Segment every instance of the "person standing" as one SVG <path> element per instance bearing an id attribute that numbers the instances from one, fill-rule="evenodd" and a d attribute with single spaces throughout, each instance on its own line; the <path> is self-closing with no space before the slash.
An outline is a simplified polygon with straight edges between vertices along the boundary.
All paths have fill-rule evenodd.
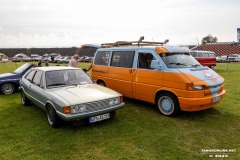
<path id="1" fill-rule="evenodd" d="M 69 62 L 68 66 L 71 67 L 75 67 L 76 69 L 77 65 L 77 61 L 79 57 L 78 54 L 74 54 L 76 55 L 72 56 L 71 60 Z"/>

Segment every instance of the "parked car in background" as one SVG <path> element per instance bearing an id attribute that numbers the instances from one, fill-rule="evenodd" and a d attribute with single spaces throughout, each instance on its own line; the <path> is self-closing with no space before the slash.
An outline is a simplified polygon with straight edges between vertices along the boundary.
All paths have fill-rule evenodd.
<path id="1" fill-rule="evenodd" d="M 240 55 L 238 54 L 231 54 L 227 56 L 227 62 L 240 62 Z"/>
<path id="2" fill-rule="evenodd" d="M 105 87 L 94 84 L 91 78 L 82 70 L 78 68 L 67 67 L 59 66 L 53 66 L 49 67 L 41 67 L 33 68 L 27 73 L 23 76 L 20 82 L 21 90 L 21 100 L 23 105 L 29 105 L 31 101 L 37 106 L 47 112 L 47 118 L 49 125 L 53 127 L 57 127 L 61 124 L 61 120 L 68 121 L 80 121 L 87 118 L 89 123 L 93 123 L 99 121 L 111 118 L 115 115 L 115 110 L 121 108 L 124 104 L 122 97 L 122 95 L 112 90 Z"/>
<path id="3" fill-rule="evenodd" d="M 68 63 L 70 61 L 71 57 L 67 56 L 66 56 L 64 57 L 63 57 L 57 60 L 59 64 L 60 63 Z"/>
<path id="4" fill-rule="evenodd" d="M 12 57 L 11 61 L 12 59 L 12 62 L 20 62 L 22 60 L 18 57 Z"/>
<path id="5" fill-rule="evenodd" d="M 37 54 L 31 54 L 30 59 L 31 57 L 31 61 L 37 61 L 41 60 L 39 55 Z"/>
<path id="6" fill-rule="evenodd" d="M 91 61 L 93 57 L 84 56 L 82 60 L 82 62 L 91 62 Z"/>
<path id="7" fill-rule="evenodd" d="M 1 53 L 0 54 L 0 62 L 1 62 L 5 63 L 9 61 L 7 56 L 5 54 Z"/>
<path id="8" fill-rule="evenodd" d="M 53 63 L 57 63 L 57 60 L 63 57 L 59 55 L 60 56 L 56 56 L 53 61 Z"/>
<path id="9" fill-rule="evenodd" d="M 0 74 L 0 87 L 1 93 L 6 94 L 10 94 L 17 90 L 18 90 L 19 86 L 19 81 L 20 79 L 23 75 L 24 74 L 31 68 L 34 66 L 33 64 L 29 63 L 25 63 L 14 71 L 10 73 Z"/>
<path id="10" fill-rule="evenodd" d="M 8 58 L 4 58 L 0 61 L 4 63 L 5 63 L 9 61 L 9 59 Z"/>
<path id="11" fill-rule="evenodd" d="M 220 63 L 228 61 L 227 60 L 227 56 L 223 55 L 225 56 L 217 56 L 216 58 L 216 62 L 220 62 Z"/>
<path id="12" fill-rule="evenodd" d="M 30 62 L 31 60 L 31 58 L 29 57 L 25 57 L 21 60 L 24 62 Z"/>
<path id="13" fill-rule="evenodd" d="M 51 62 L 51 60 L 52 62 L 51 57 L 45 57 L 40 60 L 43 62 Z"/>
<path id="14" fill-rule="evenodd" d="M 12 59 L 13 62 L 22 61 L 28 61 L 29 59 L 29 58 L 26 54 L 22 53 L 18 53 L 20 54 L 16 54 Z"/>
<path id="15" fill-rule="evenodd" d="M 214 52 L 210 51 L 203 51 L 195 50 L 191 52 L 191 54 L 198 62 L 204 66 L 207 66 L 213 69 L 214 67 L 215 65 L 216 67 L 216 54 Z"/>

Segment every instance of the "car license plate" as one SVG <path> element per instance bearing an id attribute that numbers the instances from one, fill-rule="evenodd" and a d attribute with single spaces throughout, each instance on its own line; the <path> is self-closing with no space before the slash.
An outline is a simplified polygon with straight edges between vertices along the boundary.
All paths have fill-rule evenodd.
<path id="1" fill-rule="evenodd" d="M 217 96 L 212 99 L 212 103 L 214 103 L 221 100 L 221 96 Z"/>
<path id="2" fill-rule="evenodd" d="M 105 113 L 107 114 L 104 114 L 92 117 L 89 118 L 89 123 L 92 123 L 100 121 L 107 119 L 111 118 L 110 117 L 110 113 Z"/>

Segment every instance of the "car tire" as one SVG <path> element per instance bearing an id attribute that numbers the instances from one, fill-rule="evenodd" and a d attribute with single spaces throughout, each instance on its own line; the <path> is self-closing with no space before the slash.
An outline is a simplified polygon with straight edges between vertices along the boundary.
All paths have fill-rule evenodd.
<path id="1" fill-rule="evenodd" d="M 52 105 L 48 104 L 46 108 L 47 114 L 47 118 L 48 122 L 51 127 L 56 128 L 60 126 L 61 124 L 61 120 L 58 116 L 55 109 L 54 109 Z"/>
<path id="2" fill-rule="evenodd" d="M 32 103 L 31 102 L 26 96 L 24 92 L 25 91 L 21 91 L 21 101 L 23 106 L 28 106 Z"/>
<path id="3" fill-rule="evenodd" d="M 157 99 L 157 106 L 159 110 L 161 113 L 162 114 L 166 116 L 172 117 L 177 115 L 178 114 L 180 110 L 178 101 L 176 97 L 169 93 L 163 93 L 159 95 Z"/>
<path id="4" fill-rule="evenodd" d="M 105 82 L 101 81 L 98 81 L 97 83 L 98 85 L 106 87 L 106 86 Z"/>
<path id="5" fill-rule="evenodd" d="M 1 85 L 1 92 L 4 94 L 12 94 L 15 90 L 15 85 L 12 83 L 5 83 Z"/>

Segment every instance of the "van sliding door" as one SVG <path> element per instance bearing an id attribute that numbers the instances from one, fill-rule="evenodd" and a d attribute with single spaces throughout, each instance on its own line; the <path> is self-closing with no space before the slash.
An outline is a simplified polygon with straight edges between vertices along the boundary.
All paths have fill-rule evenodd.
<path id="1" fill-rule="evenodd" d="M 119 92 L 125 96 L 131 98 L 133 94 L 133 88 L 132 81 L 133 83 L 133 78 L 132 74 L 133 74 L 132 70 L 133 62 L 135 51 L 113 51 L 112 54 L 111 62 L 110 64 L 108 76 L 108 83 L 107 87 L 108 87 Z"/>

